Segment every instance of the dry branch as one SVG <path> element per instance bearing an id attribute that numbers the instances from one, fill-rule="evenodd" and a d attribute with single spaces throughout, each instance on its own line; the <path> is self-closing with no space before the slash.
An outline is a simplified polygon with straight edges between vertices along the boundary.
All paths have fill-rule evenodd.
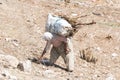
<path id="1" fill-rule="evenodd" d="M 90 22 L 86 23 L 82 23 L 78 20 L 82 17 L 86 17 L 88 15 L 82 16 L 74 16 L 62 14 L 56 14 L 62 18 L 64 18 L 66 20 L 72 25 L 73 29 L 71 36 L 74 36 L 76 32 L 77 33 L 79 31 L 80 27 L 80 25 L 90 25 L 95 24 L 97 23 L 93 20 Z"/>

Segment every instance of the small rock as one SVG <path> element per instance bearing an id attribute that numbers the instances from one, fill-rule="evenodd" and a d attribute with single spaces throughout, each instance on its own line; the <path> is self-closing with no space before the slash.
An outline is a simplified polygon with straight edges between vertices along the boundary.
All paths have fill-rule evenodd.
<path id="1" fill-rule="evenodd" d="M 13 42 L 13 45 L 17 47 L 19 46 L 19 44 L 15 42 Z"/>
<path id="2" fill-rule="evenodd" d="M 95 79 L 98 77 L 100 77 L 100 75 L 96 75 L 98 74 L 94 75 Z"/>
<path id="3" fill-rule="evenodd" d="M 84 76 L 83 72 L 82 74 L 81 72 L 80 76 Z"/>
<path id="4" fill-rule="evenodd" d="M 6 55 L 0 54 L 0 63 L 9 68 L 10 67 L 16 68 L 19 62 L 19 60 L 15 57 L 10 55 Z"/>
<path id="5" fill-rule="evenodd" d="M 113 48 L 116 50 L 119 50 L 120 48 L 118 47 Z"/>
<path id="6" fill-rule="evenodd" d="M 10 75 L 10 73 L 7 70 L 4 69 L 4 70 L 1 72 L 2 76 L 4 76 L 5 78 L 8 78 L 9 80 L 17 80 L 17 77 L 15 76 Z M 2 78 L 0 77 L 0 78 Z M 1 79 L 0 80 L 1 80 Z"/>
<path id="7" fill-rule="evenodd" d="M 94 48 L 98 51 L 101 51 L 101 48 L 99 47 Z"/>
<path id="8" fill-rule="evenodd" d="M 10 75 L 10 74 L 7 70 L 3 70 L 1 73 L 3 76 L 8 78 Z"/>
<path id="9" fill-rule="evenodd" d="M 112 57 L 117 57 L 119 55 L 116 53 L 112 53 Z"/>
<path id="10" fill-rule="evenodd" d="M 47 71 L 43 72 L 43 76 L 50 78 L 57 76 L 56 75 L 55 76 L 54 71 L 50 70 L 45 70 Z"/>
<path id="11" fill-rule="evenodd" d="M 29 60 L 22 62 L 19 63 L 18 68 L 22 71 L 27 72 L 31 72 L 32 70 L 32 68 L 31 61 Z"/>
<path id="12" fill-rule="evenodd" d="M 19 60 L 15 57 L 10 55 L 6 55 L 5 58 L 9 65 L 15 68 L 16 68 L 19 63 Z"/>
<path id="13" fill-rule="evenodd" d="M 70 15 L 73 16 L 75 17 L 79 15 L 74 13 Z"/>
<path id="14" fill-rule="evenodd" d="M 43 69 L 45 69 L 45 66 L 42 66 Z"/>
<path id="15" fill-rule="evenodd" d="M 67 80 L 70 80 L 68 77 Z"/>
<path id="16" fill-rule="evenodd" d="M 5 38 L 5 39 L 7 42 L 13 40 L 10 38 Z"/>
<path id="17" fill-rule="evenodd" d="M 4 55 L 0 53 L 0 60 L 2 60 L 3 59 L 5 55 Z"/>
<path id="18" fill-rule="evenodd" d="M 106 80 L 115 80 L 117 79 L 113 76 L 115 75 L 110 74 L 108 74 Z"/>
<path id="19" fill-rule="evenodd" d="M 9 80 L 17 80 L 17 77 L 15 76 L 9 76 Z"/>

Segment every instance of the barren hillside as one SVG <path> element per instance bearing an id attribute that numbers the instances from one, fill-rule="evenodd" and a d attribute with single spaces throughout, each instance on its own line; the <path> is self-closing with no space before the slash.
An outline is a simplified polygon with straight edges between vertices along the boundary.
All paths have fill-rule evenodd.
<path id="1" fill-rule="evenodd" d="M 64 1 L 60 0 L 0 0 L 0 80 L 57 80 L 111 80 L 119 80 L 120 78 L 119 73 L 120 75 L 120 15 L 120 1 L 118 0 L 71 0 L 71 2 L 65 5 Z M 76 15 L 80 17 L 79 20 L 80 23 L 88 23 L 92 21 L 96 21 L 96 24 L 88 25 L 81 25 L 79 26 L 80 28 L 73 38 L 73 43 L 75 55 L 75 69 L 72 73 L 64 71 L 65 65 L 63 61 L 62 58 L 59 58 L 56 63 L 56 64 L 60 66 L 47 66 L 42 64 L 38 64 L 33 62 L 29 62 L 27 58 L 35 58 L 39 56 L 42 52 L 42 51 L 45 46 L 45 42 L 42 38 L 42 34 L 44 33 L 45 26 L 47 15 L 48 13 L 72 15 Z M 80 53 L 79 51 L 87 48 L 89 47 L 94 47 L 95 51 L 97 52 L 97 56 L 98 60 L 96 64 L 88 62 L 80 58 Z M 16 58 L 19 61 L 17 62 L 22 62 L 27 61 L 30 66 L 30 70 L 26 71 L 22 71 L 15 66 L 13 62 L 17 64 Z M 10 55 L 15 57 L 16 59 L 12 61 L 4 59 L 3 57 L 9 55 Z M 48 58 L 49 58 L 49 53 L 44 56 Z M 12 63 L 8 65 L 8 62 Z M 12 67 L 9 66 L 11 65 Z"/>

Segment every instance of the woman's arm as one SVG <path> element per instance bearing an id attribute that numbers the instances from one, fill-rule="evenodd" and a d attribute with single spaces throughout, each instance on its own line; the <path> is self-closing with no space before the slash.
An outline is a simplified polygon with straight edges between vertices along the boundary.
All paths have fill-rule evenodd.
<path id="1" fill-rule="evenodd" d="M 49 50 L 51 46 L 51 42 L 49 41 L 47 41 L 46 45 L 40 57 L 39 56 L 39 60 L 41 60 L 47 51 L 48 50 Z"/>

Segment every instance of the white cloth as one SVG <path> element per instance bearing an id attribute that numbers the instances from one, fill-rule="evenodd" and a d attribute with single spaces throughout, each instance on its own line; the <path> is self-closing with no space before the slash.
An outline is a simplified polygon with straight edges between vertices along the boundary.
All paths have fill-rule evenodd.
<path id="1" fill-rule="evenodd" d="M 66 36 L 67 35 L 69 30 L 72 30 L 72 28 L 71 24 L 66 21 L 66 20 L 56 16 L 52 16 L 51 14 L 48 14 L 48 17 L 46 25 L 46 31 L 49 32 L 54 33 L 59 35 Z"/>
<path id="2" fill-rule="evenodd" d="M 53 35 L 49 32 L 45 32 L 43 36 L 43 39 L 47 40 L 45 41 L 50 41 L 53 37 Z"/>

